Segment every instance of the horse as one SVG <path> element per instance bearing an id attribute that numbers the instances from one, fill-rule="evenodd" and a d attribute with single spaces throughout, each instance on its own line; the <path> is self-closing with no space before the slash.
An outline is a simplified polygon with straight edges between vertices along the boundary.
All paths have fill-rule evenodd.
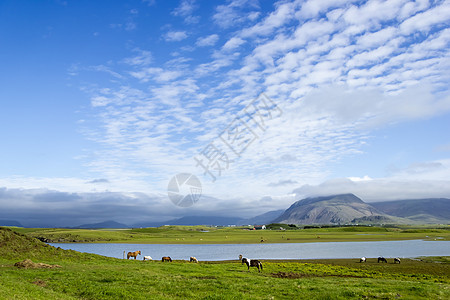
<path id="1" fill-rule="evenodd" d="M 146 260 L 152 260 L 152 257 L 150 256 L 144 256 L 143 260 L 145 261 Z"/>
<path id="2" fill-rule="evenodd" d="M 172 262 L 172 259 L 169 257 L 162 257 L 162 262 L 168 261 L 166 262 Z"/>
<path id="3" fill-rule="evenodd" d="M 190 257 L 190 262 L 193 262 L 198 263 L 198 261 L 196 257 Z"/>
<path id="4" fill-rule="evenodd" d="M 253 260 L 255 259 L 250 260 L 246 258 L 243 258 L 242 261 L 243 264 L 244 262 L 247 266 L 249 271 L 250 267 L 256 267 L 258 268 L 258 272 L 262 272 L 260 271 L 263 270 L 263 266 L 261 262 L 258 260 Z"/>
<path id="5" fill-rule="evenodd" d="M 401 261 L 400 258 L 396 257 L 395 259 L 394 257 L 394 264 L 397 263 L 399 263 L 400 265 Z"/>
<path id="6" fill-rule="evenodd" d="M 360 263 L 364 263 L 363 262 L 365 263 L 366 261 L 366 257 L 361 257 L 360 259 Z"/>
<path id="7" fill-rule="evenodd" d="M 384 263 L 382 262 L 387 263 L 387 260 L 383 257 L 378 257 L 378 264 L 380 262 Z"/>
<path id="8" fill-rule="evenodd" d="M 129 257 L 134 257 L 135 260 L 139 254 L 140 255 L 141 255 L 141 251 L 137 251 L 133 252 L 128 252 L 127 255 L 127 259 L 131 258 Z"/>
<path id="9" fill-rule="evenodd" d="M 239 260 L 242 261 L 243 257 L 241 253 L 239 256 Z"/>

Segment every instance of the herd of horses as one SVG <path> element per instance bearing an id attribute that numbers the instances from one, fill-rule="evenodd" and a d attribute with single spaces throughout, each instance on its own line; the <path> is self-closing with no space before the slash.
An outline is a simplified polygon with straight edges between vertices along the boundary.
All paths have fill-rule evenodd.
<path id="1" fill-rule="evenodd" d="M 245 263 L 250 271 L 250 267 L 256 267 L 260 273 L 263 269 L 263 265 L 259 260 L 246 258 L 241 255 L 239 255 L 239 259 L 243 265 Z M 131 258 L 137 259 L 138 255 L 141 255 L 141 251 L 135 251 L 133 252 L 128 252 L 126 256 L 127 260 Z M 161 262 L 171 262 L 173 261 L 170 256 L 166 256 L 162 257 Z M 189 261 L 194 263 L 198 263 L 198 258 L 194 257 L 191 256 L 189 260 Z M 150 260 L 152 260 L 151 256 L 144 256 L 143 261 Z M 125 257 L 125 252 L 127 251 L 124 251 L 124 259 Z"/>
<path id="2" fill-rule="evenodd" d="M 128 258 L 126 259 L 133 258 L 133 256 L 136 261 L 138 255 L 141 255 L 141 251 L 137 251 L 133 252 L 128 252 L 126 256 Z M 162 257 L 161 261 L 164 262 L 172 262 L 172 261 L 171 257 L 167 256 L 163 257 Z M 151 261 L 153 257 L 149 256 L 144 256 L 143 259 L 143 261 Z M 195 257 L 190 257 L 190 262 L 198 263 L 198 259 Z M 124 259 L 125 257 L 125 252 L 127 251 L 124 251 Z"/>
<path id="3" fill-rule="evenodd" d="M 387 259 L 381 256 L 379 258 L 378 256 L 377 262 L 380 263 L 380 262 L 383 263 L 388 263 Z M 397 257 L 393 259 L 393 262 L 394 264 L 399 263 L 400 265 L 401 261 L 400 258 Z M 361 257 L 360 259 L 360 263 L 365 263 L 367 261 L 366 257 Z"/>
<path id="4" fill-rule="evenodd" d="M 241 263 L 246 265 L 248 269 L 248 271 L 250 271 L 250 267 L 255 267 L 259 270 L 257 271 L 260 272 L 264 269 L 263 268 L 262 262 L 256 259 L 250 259 L 246 258 L 241 255 L 239 255 L 239 259 Z M 136 260 L 138 255 L 141 255 L 141 251 L 136 251 L 134 252 L 128 252 L 126 256 L 127 256 L 127 260 L 128 259 L 132 257 Z M 163 256 L 161 260 L 163 262 L 172 262 L 172 261 L 171 257 L 167 256 Z M 381 256 L 377 259 L 378 264 L 379 263 L 387 263 L 387 259 Z M 190 256 L 189 262 L 198 263 L 198 259 L 195 257 Z M 394 264 L 399 263 L 400 265 L 401 261 L 400 258 L 396 257 L 393 261 Z M 360 263 L 364 263 L 368 261 L 366 257 L 361 257 L 360 259 Z M 149 256 L 144 256 L 143 261 L 149 260 L 153 259 Z M 124 259 L 125 257 L 125 250 L 124 252 Z"/>

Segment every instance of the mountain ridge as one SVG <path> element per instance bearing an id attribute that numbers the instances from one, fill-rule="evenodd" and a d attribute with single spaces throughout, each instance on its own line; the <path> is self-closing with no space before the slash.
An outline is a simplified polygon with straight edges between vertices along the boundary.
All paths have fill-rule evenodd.
<path id="1" fill-rule="evenodd" d="M 297 201 L 290 206 L 280 217 L 277 218 L 272 222 L 277 223 L 308 224 L 341 224 L 348 223 L 355 219 L 365 217 L 379 215 L 381 216 L 385 214 L 363 201 L 353 194 L 339 194 L 337 195 L 314 197 L 307 198 Z"/>

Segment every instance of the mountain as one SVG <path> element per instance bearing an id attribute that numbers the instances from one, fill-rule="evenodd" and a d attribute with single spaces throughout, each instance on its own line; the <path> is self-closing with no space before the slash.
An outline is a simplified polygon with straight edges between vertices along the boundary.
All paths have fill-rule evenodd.
<path id="1" fill-rule="evenodd" d="M 273 221 L 275 223 L 300 224 L 341 224 L 348 223 L 355 219 L 365 217 L 383 215 L 385 214 L 368 204 L 364 202 L 359 198 L 352 194 L 342 194 L 323 197 L 305 198 L 307 199 L 300 200 L 291 205 L 284 213 Z"/>
<path id="2" fill-rule="evenodd" d="M 386 214 L 398 217 L 407 218 L 417 223 L 427 223 L 431 224 L 446 223 L 450 223 L 450 199 L 444 198 L 431 198 L 427 199 L 401 200 L 394 201 L 380 202 L 371 203 L 372 206 Z"/>
<path id="3" fill-rule="evenodd" d="M 286 210 L 282 209 L 284 210 L 280 210 L 270 211 L 266 213 L 248 219 L 244 219 L 238 222 L 238 225 L 262 225 L 272 223 L 272 221 L 280 216 Z"/>
<path id="4" fill-rule="evenodd" d="M 113 221 L 105 221 L 105 222 L 90 224 L 85 224 L 78 226 L 72 228 L 86 229 L 105 228 L 128 228 L 129 226 L 124 224 Z"/>
<path id="5" fill-rule="evenodd" d="M 235 217 L 229 217 L 207 216 L 188 216 L 166 221 L 160 222 L 145 222 L 134 224 L 133 227 L 158 227 L 166 225 L 190 225 L 188 226 L 201 225 L 224 226 L 237 224 L 242 219 Z"/>
<path id="6" fill-rule="evenodd" d="M 8 226 L 23 227 L 23 226 L 20 222 L 13 220 L 0 220 L 0 226 Z"/>

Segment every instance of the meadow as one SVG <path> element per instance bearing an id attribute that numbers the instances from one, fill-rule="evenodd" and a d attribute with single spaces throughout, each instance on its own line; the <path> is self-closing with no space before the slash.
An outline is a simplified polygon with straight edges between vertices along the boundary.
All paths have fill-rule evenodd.
<path id="1" fill-rule="evenodd" d="M 407 226 L 391 227 L 359 226 L 280 230 L 278 226 L 276 230 L 245 230 L 249 227 L 224 227 L 202 226 L 165 226 L 157 228 L 113 229 L 75 229 L 41 228 L 16 228 L 17 231 L 50 242 L 99 242 L 147 244 L 248 244 L 265 242 L 266 243 L 292 243 L 315 242 L 370 241 L 413 240 L 417 239 L 428 240 L 450 240 L 450 226 L 445 224 L 440 226 Z"/>
<path id="2" fill-rule="evenodd" d="M 36 239 L 9 229 L 0 228 L 0 298 L 5 299 L 300 299 L 304 298 L 319 299 L 450 299 L 450 257 L 431 257 L 415 259 L 403 259 L 401 264 L 393 264 L 391 258 L 387 264 L 377 263 L 375 258 L 369 258 L 366 264 L 354 259 L 317 260 L 262 260 L 264 268 L 260 274 L 254 267 L 249 270 L 237 260 L 231 261 L 190 263 L 186 261 L 175 261 L 169 264 L 158 261 L 124 260 L 60 249 L 49 246 Z M 14 264 L 25 259 L 58 266 L 51 269 L 17 268 Z"/>

